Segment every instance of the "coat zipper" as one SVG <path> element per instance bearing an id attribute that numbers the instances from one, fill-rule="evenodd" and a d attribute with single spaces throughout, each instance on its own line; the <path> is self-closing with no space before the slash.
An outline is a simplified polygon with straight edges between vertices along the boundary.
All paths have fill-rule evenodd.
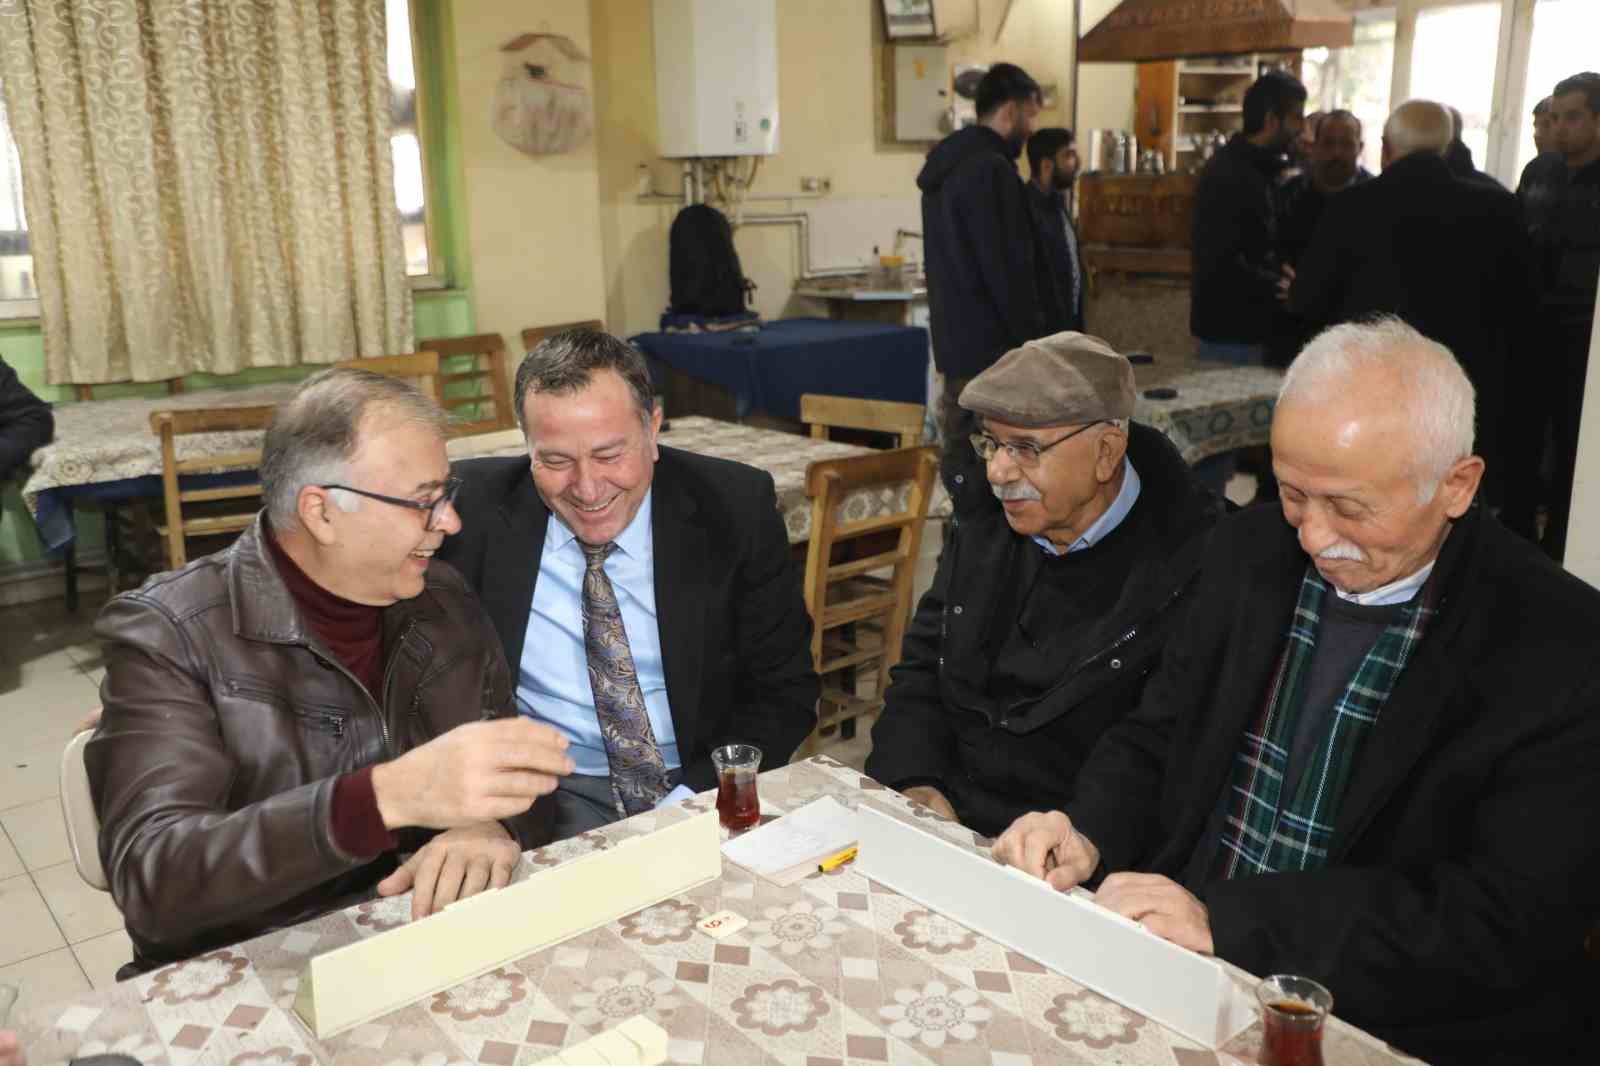
<path id="1" fill-rule="evenodd" d="M 324 709 L 316 705 L 306 705 L 317 709 L 306 712 L 298 711 L 292 702 L 283 697 L 281 693 L 251 686 L 241 685 L 237 680 L 228 680 L 226 684 L 230 694 L 254 699 L 280 707 L 299 718 L 317 722 L 333 734 L 336 739 L 342 739 L 345 731 L 345 717 L 332 712 L 331 708 Z"/>

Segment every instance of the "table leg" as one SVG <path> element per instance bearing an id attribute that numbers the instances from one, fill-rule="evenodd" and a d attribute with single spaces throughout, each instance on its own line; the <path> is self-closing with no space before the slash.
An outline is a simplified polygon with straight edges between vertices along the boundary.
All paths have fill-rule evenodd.
<path id="1" fill-rule="evenodd" d="M 63 557 L 65 584 L 66 607 L 69 613 L 76 613 L 79 603 L 78 576 L 77 570 L 75 541 L 69 541 L 65 547 Z"/>
<path id="2" fill-rule="evenodd" d="M 108 596 L 115 596 L 120 590 L 120 534 L 118 505 L 109 502 L 105 508 L 105 535 L 106 569 L 108 588 Z"/>

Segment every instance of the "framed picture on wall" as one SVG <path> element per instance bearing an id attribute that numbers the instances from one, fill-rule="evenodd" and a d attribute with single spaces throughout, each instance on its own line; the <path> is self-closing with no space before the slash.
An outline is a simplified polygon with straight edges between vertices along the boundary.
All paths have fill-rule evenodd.
<path id="1" fill-rule="evenodd" d="M 933 0 L 883 0 L 887 39 L 919 38 L 936 36 L 933 8 Z"/>

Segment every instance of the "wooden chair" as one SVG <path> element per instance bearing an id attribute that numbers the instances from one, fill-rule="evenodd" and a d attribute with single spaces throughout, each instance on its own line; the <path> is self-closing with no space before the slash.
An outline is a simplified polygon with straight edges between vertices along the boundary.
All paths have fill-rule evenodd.
<path id="1" fill-rule="evenodd" d="M 181 460 L 176 457 L 176 438 L 200 433 L 266 431 L 277 408 L 268 406 L 159 411 L 150 414 L 151 428 L 160 437 L 165 523 L 156 528 L 165 541 L 169 568 L 178 569 L 187 563 L 186 538 L 237 533 L 251 526 L 259 506 L 261 487 L 257 478 L 236 485 L 199 489 L 184 489 L 181 481 L 186 475 L 233 470 L 248 470 L 253 476 L 260 466 L 261 449 Z M 185 505 L 193 504 L 203 513 L 184 515 Z M 229 501 L 248 501 L 248 506 L 229 505 Z"/>
<path id="2" fill-rule="evenodd" d="M 368 370 L 375 373 L 409 380 L 436 402 L 440 400 L 439 375 L 439 353 L 429 350 L 422 350 L 411 353 L 355 358 L 339 361 L 334 365 Z"/>
<path id="3" fill-rule="evenodd" d="M 804 599 L 813 622 L 811 647 L 814 666 L 823 684 L 816 728 L 801 748 L 801 757 L 813 753 L 821 739 L 848 721 L 872 719 L 883 709 L 890 668 L 900 659 L 903 634 L 911 611 L 912 587 L 920 550 L 921 537 L 937 473 L 937 448 L 924 446 L 811 463 L 807 471 L 806 490 L 812 501 L 812 523 L 805 570 Z M 847 495 L 862 490 L 897 490 L 911 483 L 905 509 L 858 521 L 842 518 L 840 505 Z M 875 662 L 875 688 L 870 697 L 858 695 L 858 670 Z M 892 571 L 887 579 L 872 575 L 883 568 Z"/>
<path id="4" fill-rule="evenodd" d="M 850 428 L 895 434 L 898 448 L 909 448 L 920 444 L 923 438 L 925 414 L 924 405 L 804 393 L 800 399 L 800 420 L 810 425 L 811 438 L 828 440 L 830 428 Z"/>
<path id="5" fill-rule="evenodd" d="M 596 330 L 604 330 L 604 323 L 599 320 L 586 320 L 560 324 L 524 328 L 520 333 L 524 352 L 530 352 L 547 338 L 570 329 L 581 328 Z"/>
<path id="6" fill-rule="evenodd" d="M 435 352 L 440 363 L 439 383 L 441 404 L 452 416 L 449 436 L 463 436 L 512 428 L 515 424 L 510 382 L 506 370 L 506 356 L 503 339 L 498 333 L 433 339 L 418 341 L 419 349 Z M 469 384 L 471 389 L 455 389 L 451 386 Z M 456 417 L 464 408 L 470 417 Z"/>

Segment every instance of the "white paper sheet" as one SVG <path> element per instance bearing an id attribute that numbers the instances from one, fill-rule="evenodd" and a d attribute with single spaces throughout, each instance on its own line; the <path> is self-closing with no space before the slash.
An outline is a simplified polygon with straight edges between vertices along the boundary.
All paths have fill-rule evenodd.
<path id="1" fill-rule="evenodd" d="M 767 824 L 728 841 L 722 845 L 723 855 L 729 860 L 764 877 L 782 882 L 783 876 L 798 871 L 803 876 L 807 867 L 856 843 L 858 834 L 856 814 L 830 796 L 824 796 Z"/>

